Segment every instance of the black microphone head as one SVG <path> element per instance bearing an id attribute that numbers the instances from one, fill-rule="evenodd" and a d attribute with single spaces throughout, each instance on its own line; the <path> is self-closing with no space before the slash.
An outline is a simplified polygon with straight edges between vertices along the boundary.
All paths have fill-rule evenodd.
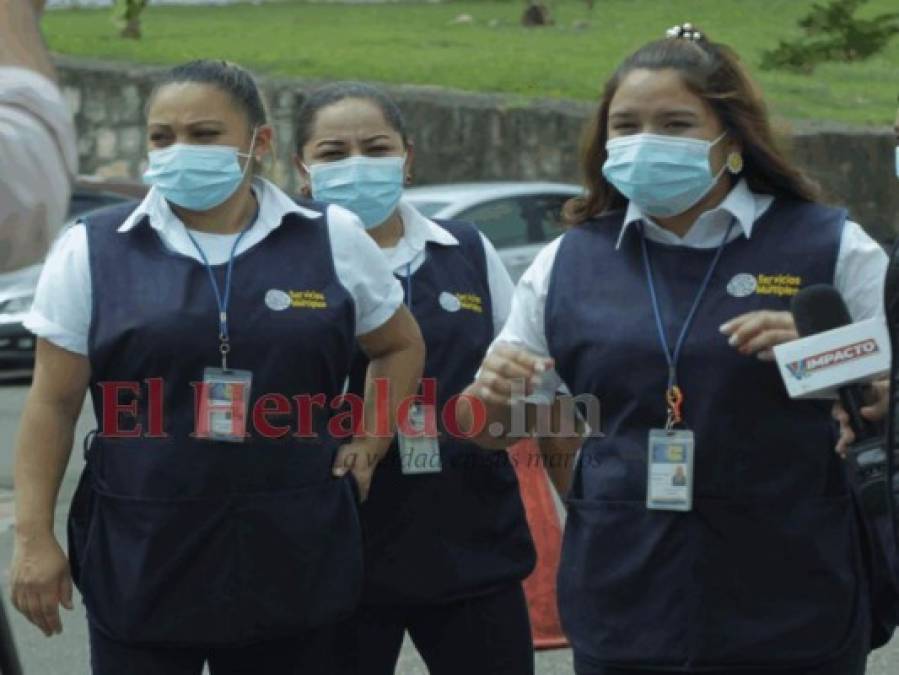
<path id="1" fill-rule="evenodd" d="M 791 309 L 800 337 L 805 337 L 844 326 L 853 322 L 848 309 L 839 291 L 831 285 L 823 284 L 815 284 L 802 289 L 792 300 Z"/>
<path id="2" fill-rule="evenodd" d="M 885 279 L 884 290 L 885 308 L 888 319 L 891 324 L 899 320 L 899 240 L 891 252 L 890 260 Z"/>

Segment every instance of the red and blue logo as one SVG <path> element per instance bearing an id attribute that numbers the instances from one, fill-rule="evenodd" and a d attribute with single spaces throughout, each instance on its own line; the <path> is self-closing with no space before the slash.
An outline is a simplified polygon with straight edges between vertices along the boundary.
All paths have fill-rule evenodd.
<path id="1" fill-rule="evenodd" d="M 831 350 L 797 361 L 788 363 L 786 367 L 792 376 L 798 380 L 803 380 L 820 371 L 828 368 L 859 360 L 866 357 L 874 355 L 881 351 L 875 339 L 869 339 Z"/>

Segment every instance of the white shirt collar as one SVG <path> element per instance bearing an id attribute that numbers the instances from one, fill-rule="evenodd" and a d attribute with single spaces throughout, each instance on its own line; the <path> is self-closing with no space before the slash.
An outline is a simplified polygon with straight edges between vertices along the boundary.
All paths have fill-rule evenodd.
<path id="1" fill-rule="evenodd" d="M 683 238 L 663 228 L 641 212 L 639 207 L 632 202 L 628 203 L 623 226 L 615 248 L 620 248 L 625 235 L 633 225 L 643 221 L 647 238 L 657 242 L 698 248 L 710 248 L 718 246 L 722 235 L 730 225 L 732 219 L 736 221 L 742 233 L 748 240 L 751 236 L 755 222 L 770 206 L 773 200 L 772 196 L 753 193 L 749 188 L 744 179 L 740 179 L 719 206 L 701 214 Z"/>
<path id="2" fill-rule="evenodd" d="M 431 242 L 447 246 L 457 246 L 460 242 L 448 231 L 422 214 L 408 202 L 400 201 L 399 210 L 404 229 L 402 237 L 393 248 L 382 249 L 394 273 L 405 275 L 407 269 L 413 271 L 425 260 L 425 251 L 427 244 Z"/>
<path id="3" fill-rule="evenodd" d="M 400 201 L 399 210 L 403 223 L 404 228 L 403 239 L 408 246 L 418 252 L 424 249 L 427 243 L 432 242 L 449 246 L 459 245 L 458 240 L 448 231 L 422 214 L 408 202 Z"/>
<path id="4" fill-rule="evenodd" d="M 255 224 L 271 231 L 277 228 L 288 213 L 296 213 L 308 218 L 320 217 L 320 212 L 299 206 L 288 196 L 268 180 L 258 177 L 253 180 L 253 188 L 259 203 L 259 212 Z M 141 203 L 122 224 L 117 231 L 121 233 L 129 232 L 147 216 L 150 226 L 159 232 L 171 231 L 175 229 L 184 229 L 184 225 L 171 208 L 157 188 L 153 187 Z"/>

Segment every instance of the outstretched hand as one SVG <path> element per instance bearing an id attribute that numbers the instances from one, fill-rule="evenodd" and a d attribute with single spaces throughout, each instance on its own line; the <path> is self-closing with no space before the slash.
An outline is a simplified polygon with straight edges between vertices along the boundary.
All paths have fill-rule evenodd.
<path id="1" fill-rule="evenodd" d="M 799 335 L 792 314 L 786 311 L 754 311 L 738 316 L 722 325 L 719 330 L 728 337 L 728 343 L 743 355 L 756 355 L 761 361 L 774 361 L 773 347 L 783 343 L 797 339 Z"/>

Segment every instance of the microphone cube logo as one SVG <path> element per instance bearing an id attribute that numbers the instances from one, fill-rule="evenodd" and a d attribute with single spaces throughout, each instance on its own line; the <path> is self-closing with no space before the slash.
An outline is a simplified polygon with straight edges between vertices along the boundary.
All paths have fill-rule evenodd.
<path id="1" fill-rule="evenodd" d="M 792 362 L 787 364 L 787 369 L 796 380 L 803 380 L 820 371 L 835 366 L 858 360 L 879 353 L 880 349 L 875 339 L 869 339 L 831 350 L 797 361 Z"/>

